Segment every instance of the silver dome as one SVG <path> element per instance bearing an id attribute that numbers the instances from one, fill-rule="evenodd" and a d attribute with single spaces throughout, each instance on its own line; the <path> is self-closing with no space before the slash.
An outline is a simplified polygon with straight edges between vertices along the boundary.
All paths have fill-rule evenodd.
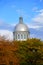
<path id="1" fill-rule="evenodd" d="M 19 23 L 15 26 L 15 30 L 13 31 L 28 31 L 28 26 L 27 25 L 23 23 L 23 18 L 21 16 L 19 19 Z"/>
<path id="2" fill-rule="evenodd" d="M 15 31 L 28 31 L 28 27 L 24 24 L 17 24 L 15 27 Z"/>

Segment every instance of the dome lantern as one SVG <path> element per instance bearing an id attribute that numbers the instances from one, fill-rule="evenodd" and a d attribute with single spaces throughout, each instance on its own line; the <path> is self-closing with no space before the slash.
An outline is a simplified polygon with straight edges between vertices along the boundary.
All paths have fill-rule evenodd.
<path id="1" fill-rule="evenodd" d="M 19 17 L 19 23 L 22 24 L 23 22 L 23 18 L 21 17 Z"/>

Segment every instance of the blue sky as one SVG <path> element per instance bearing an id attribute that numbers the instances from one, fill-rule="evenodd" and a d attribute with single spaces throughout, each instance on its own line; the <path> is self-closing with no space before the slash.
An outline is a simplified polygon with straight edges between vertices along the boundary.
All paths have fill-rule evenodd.
<path id="1" fill-rule="evenodd" d="M 13 29 L 14 25 L 18 23 L 19 21 L 19 17 L 22 16 L 24 20 L 24 24 L 25 23 L 29 26 L 32 38 L 33 37 L 35 37 L 43 39 L 43 0 L 0 0 L 0 29 L 4 30 L 3 29 L 9 30 Z"/>

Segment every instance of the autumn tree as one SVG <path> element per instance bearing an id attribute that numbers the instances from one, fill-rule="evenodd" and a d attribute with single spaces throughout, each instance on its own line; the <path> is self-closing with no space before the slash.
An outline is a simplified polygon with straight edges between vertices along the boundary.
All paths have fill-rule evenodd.
<path id="1" fill-rule="evenodd" d="M 43 65 L 43 41 L 42 41 L 39 39 L 34 38 L 26 40 L 27 41 L 11 41 L 11 42 L 7 40 L 6 41 L 3 37 L 2 40 L 0 36 L 0 65 L 3 65 L 1 64 L 6 65 Z"/>

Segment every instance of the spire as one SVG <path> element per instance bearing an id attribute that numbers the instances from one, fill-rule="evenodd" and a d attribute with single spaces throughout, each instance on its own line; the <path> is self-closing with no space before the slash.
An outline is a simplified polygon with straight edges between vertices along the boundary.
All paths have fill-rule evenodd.
<path id="1" fill-rule="evenodd" d="M 19 23 L 23 24 L 21 23 L 23 23 L 23 18 L 21 17 L 19 17 Z"/>

